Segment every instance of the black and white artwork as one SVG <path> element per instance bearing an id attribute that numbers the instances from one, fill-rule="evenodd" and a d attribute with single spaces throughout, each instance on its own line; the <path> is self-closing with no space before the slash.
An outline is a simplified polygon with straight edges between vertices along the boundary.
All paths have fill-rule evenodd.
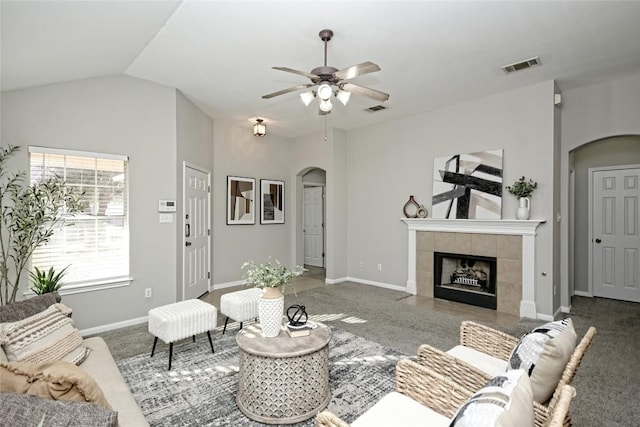
<path id="1" fill-rule="evenodd" d="M 432 211 L 432 217 L 442 219 L 501 219 L 502 184 L 503 164 L 503 150 L 486 151 L 435 158 L 434 164 Z"/>
<path id="2" fill-rule="evenodd" d="M 228 176 L 227 183 L 227 225 L 250 224 L 255 224 L 255 179 L 251 178 Z"/>
<path id="3" fill-rule="evenodd" d="M 282 224 L 285 222 L 284 215 L 284 181 L 262 179 L 260 182 L 261 184 L 261 224 Z"/>

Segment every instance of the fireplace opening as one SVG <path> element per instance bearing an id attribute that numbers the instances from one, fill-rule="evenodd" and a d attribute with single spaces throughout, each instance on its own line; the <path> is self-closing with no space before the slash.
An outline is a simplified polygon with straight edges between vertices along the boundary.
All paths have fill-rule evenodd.
<path id="1" fill-rule="evenodd" d="M 434 252 L 434 297 L 492 309 L 496 309 L 497 305 L 496 290 L 496 258 L 470 255 Z"/>

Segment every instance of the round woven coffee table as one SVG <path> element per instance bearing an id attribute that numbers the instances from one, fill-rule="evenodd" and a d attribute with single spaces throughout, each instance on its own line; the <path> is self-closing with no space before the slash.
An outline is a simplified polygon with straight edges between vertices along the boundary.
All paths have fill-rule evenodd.
<path id="1" fill-rule="evenodd" d="M 331 398 L 329 383 L 329 367 L 328 356 L 331 331 L 327 326 L 318 323 L 318 327 L 312 330 L 309 336 L 291 338 L 284 329 L 276 338 L 264 338 L 259 324 L 252 324 L 239 332 L 236 339 L 239 349 L 239 370 L 238 391 L 236 400 L 238 408 L 247 416 L 253 420 L 268 424 L 289 424 L 306 420 L 314 416 L 328 405 Z"/>

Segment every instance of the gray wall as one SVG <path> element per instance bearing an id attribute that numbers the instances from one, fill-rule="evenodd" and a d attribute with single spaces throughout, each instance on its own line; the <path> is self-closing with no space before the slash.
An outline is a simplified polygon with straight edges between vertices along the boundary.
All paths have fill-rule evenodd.
<path id="1" fill-rule="evenodd" d="M 594 85 L 563 90 L 562 121 L 561 187 L 561 210 L 562 218 L 569 218 L 573 207 L 569 207 L 569 173 L 571 166 L 570 153 L 582 145 L 605 138 L 623 135 L 640 135 L 640 72 L 636 76 Z M 569 272 L 570 248 L 575 244 L 569 240 L 571 224 L 567 220 L 561 222 L 561 241 L 568 244 L 563 245 L 561 254 L 562 270 L 562 284 L 569 283 L 570 276 Z M 569 289 L 563 287 L 562 306 L 570 306 Z M 575 290 L 585 289 L 584 279 L 573 277 Z M 576 271 L 579 264 L 575 259 Z M 576 194 L 576 202 L 580 201 Z M 579 236 L 574 235 L 574 240 Z"/>
<path id="2" fill-rule="evenodd" d="M 554 213 L 554 107 L 553 103 L 554 81 L 543 83 L 449 107 L 428 113 L 386 122 L 349 132 L 347 181 L 348 219 L 348 276 L 365 280 L 404 287 L 407 279 L 407 228 L 400 220 L 403 206 L 411 194 L 431 211 L 433 158 L 453 154 L 498 149 L 504 149 L 504 184 L 510 184 L 523 175 L 538 181 L 538 188 L 532 197 L 532 219 L 543 219 L 548 221 L 538 228 L 536 256 L 536 300 L 538 312 L 550 315 L 555 311 L 551 287 L 554 282 L 554 255 L 557 250 L 553 245 Z M 503 197 L 502 218 L 514 219 L 518 201 L 506 192 Z M 382 264 L 382 272 L 377 269 L 378 263 Z"/>
<path id="3" fill-rule="evenodd" d="M 73 309 L 76 326 L 83 329 L 144 317 L 150 308 L 175 301 L 176 253 L 176 230 L 173 224 L 159 223 L 157 209 L 158 199 L 176 199 L 176 93 L 174 89 L 132 78 L 121 76 L 91 79 L 2 93 L 2 144 L 12 143 L 24 147 L 14 164 L 25 171 L 28 166 L 26 146 L 31 145 L 125 155 L 129 156 L 130 273 L 133 280 L 130 286 L 65 296 L 63 301 Z M 144 299 L 144 288 L 152 288 L 153 298 Z"/>
<path id="4" fill-rule="evenodd" d="M 295 178 L 292 174 L 292 140 L 268 134 L 263 137 L 254 137 L 249 123 L 243 127 L 237 127 L 223 121 L 215 121 L 213 153 L 214 162 L 213 193 L 213 279 L 214 287 L 221 287 L 241 280 L 244 272 L 240 268 L 244 261 L 253 260 L 260 263 L 270 256 L 289 267 L 293 265 L 293 254 L 292 247 L 295 213 L 293 197 L 295 186 Z M 226 225 L 226 188 L 228 175 L 255 178 L 258 193 L 261 179 L 285 180 L 285 224 L 260 225 L 259 200 L 256 197 L 256 223 L 252 225 Z"/>
<path id="5" fill-rule="evenodd" d="M 588 267 L 590 263 L 588 256 L 589 243 L 588 236 L 589 229 L 588 218 L 589 207 L 588 202 L 588 169 L 594 167 L 626 165 L 640 165 L 640 136 L 623 136 L 603 139 L 582 146 L 576 149 L 573 154 L 575 177 L 575 215 L 574 232 L 575 240 L 574 245 L 575 263 L 574 268 L 575 290 L 588 293 Z"/>
<path id="6" fill-rule="evenodd" d="M 180 92 L 176 90 L 176 142 L 177 152 L 176 173 L 177 183 L 176 187 L 177 201 L 177 211 L 174 218 L 176 229 L 176 300 L 182 300 L 183 286 L 183 255 L 184 205 L 183 201 L 184 193 L 183 171 L 184 161 L 201 169 L 208 170 L 211 174 L 211 178 L 213 182 L 213 121 L 194 104 Z M 211 266 L 213 266 L 213 246 L 211 252 Z"/>

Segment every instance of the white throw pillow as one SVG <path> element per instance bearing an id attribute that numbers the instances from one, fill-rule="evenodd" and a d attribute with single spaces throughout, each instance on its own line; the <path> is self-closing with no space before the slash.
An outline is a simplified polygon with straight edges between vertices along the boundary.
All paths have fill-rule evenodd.
<path id="1" fill-rule="evenodd" d="M 545 403 L 551 398 L 564 370 L 576 347 L 576 335 L 571 318 L 558 321 L 551 322 L 536 328 L 522 337 L 514 349 L 509 359 L 507 370 L 516 369 L 522 369 L 526 371 L 531 379 L 534 401 L 541 403 Z"/>
<path id="2" fill-rule="evenodd" d="M 533 398 L 530 379 L 524 370 L 512 370 L 493 378 L 481 389 L 472 396 L 458 411 L 451 420 L 450 427 L 530 427 L 534 426 Z"/>

